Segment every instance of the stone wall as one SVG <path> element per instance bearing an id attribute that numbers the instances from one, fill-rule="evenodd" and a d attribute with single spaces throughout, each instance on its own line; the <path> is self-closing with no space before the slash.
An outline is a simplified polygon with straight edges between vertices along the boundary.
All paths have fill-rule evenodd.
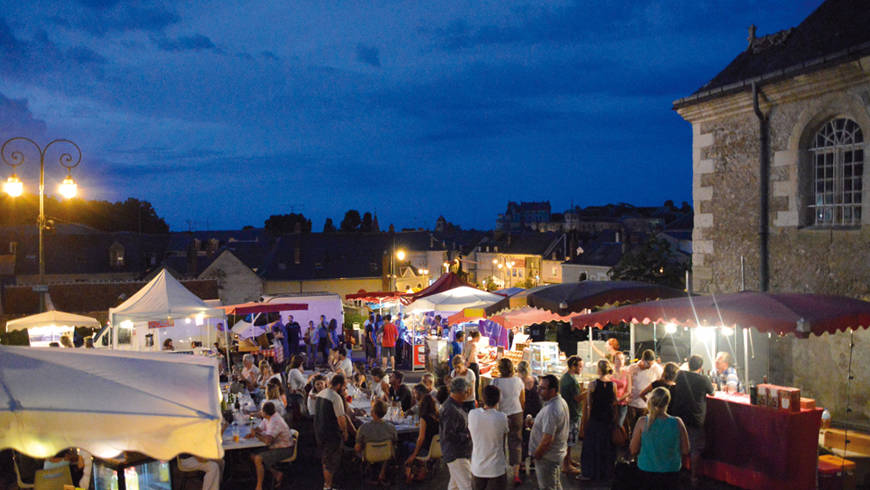
<path id="1" fill-rule="evenodd" d="M 769 238 L 770 290 L 832 294 L 870 299 L 870 160 L 865 153 L 862 226 L 846 229 L 814 228 L 806 206 L 811 200 L 809 143 L 823 122 L 835 117 L 850 117 L 863 128 L 865 142 L 870 140 L 870 58 L 760 87 L 761 110 L 769 116 L 770 157 Z M 752 108 L 752 95 L 748 91 L 677 109 L 693 126 L 693 196 L 696 214 L 693 235 L 693 289 L 699 292 L 732 292 L 740 290 L 741 256 L 745 258 L 745 288 L 759 288 L 759 122 Z M 774 382 L 797 386 L 839 417 L 845 415 L 849 337 L 848 332 L 808 339 L 782 338 L 772 343 L 771 376 Z M 870 418 L 870 333 L 865 328 L 854 333 L 853 368 L 856 377 L 851 387 L 851 406 L 855 412 Z"/>

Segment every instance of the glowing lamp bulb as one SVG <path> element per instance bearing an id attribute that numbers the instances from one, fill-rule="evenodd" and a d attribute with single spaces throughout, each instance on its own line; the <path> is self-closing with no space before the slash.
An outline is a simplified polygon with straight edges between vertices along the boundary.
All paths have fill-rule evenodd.
<path id="1" fill-rule="evenodd" d="M 11 197 L 16 197 L 20 196 L 23 192 L 23 184 L 19 178 L 14 174 L 12 174 L 3 185 L 3 191 L 7 193 Z"/>
<path id="2" fill-rule="evenodd" d="M 667 334 L 674 334 L 677 330 L 677 326 L 673 323 L 667 323 L 665 326 L 665 330 Z"/>
<path id="3" fill-rule="evenodd" d="M 722 328 L 721 326 L 721 334 L 724 336 L 730 336 L 734 334 L 734 329 L 731 327 L 727 327 L 723 326 Z"/>
<path id="4" fill-rule="evenodd" d="M 59 191 L 62 196 L 68 199 L 75 197 L 77 193 L 77 185 L 75 181 L 71 176 L 67 176 L 62 182 L 59 187 Z"/>
<path id="5" fill-rule="evenodd" d="M 402 250 L 400 250 L 396 252 L 396 258 L 400 261 L 404 260 L 406 255 L 404 251 Z"/>

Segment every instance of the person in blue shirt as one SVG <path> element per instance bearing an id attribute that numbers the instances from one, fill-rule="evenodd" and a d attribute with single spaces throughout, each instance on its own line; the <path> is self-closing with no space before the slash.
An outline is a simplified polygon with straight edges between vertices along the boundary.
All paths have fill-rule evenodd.
<path id="1" fill-rule="evenodd" d="M 457 331 L 454 336 L 454 340 L 451 344 L 451 350 L 450 355 L 448 361 L 449 367 L 452 371 L 453 368 L 452 361 L 453 357 L 462 353 L 462 346 L 464 338 L 464 332 L 460 331 Z"/>
<path id="2" fill-rule="evenodd" d="M 722 351 L 717 353 L 715 361 L 715 371 L 713 376 L 714 380 L 717 384 L 720 391 L 724 391 L 732 393 L 736 392 L 743 393 L 744 389 L 738 375 L 736 370 L 733 365 L 733 359 L 730 353 Z"/>

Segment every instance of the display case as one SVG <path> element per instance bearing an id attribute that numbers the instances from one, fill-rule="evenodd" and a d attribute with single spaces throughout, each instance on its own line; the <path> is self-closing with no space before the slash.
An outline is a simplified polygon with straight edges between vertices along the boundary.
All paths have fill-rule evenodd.
<path id="1" fill-rule="evenodd" d="M 560 359 L 558 344 L 557 342 L 532 342 L 524 352 L 524 359 L 529 362 L 532 374 L 539 376 L 551 373 L 561 373 L 564 369 L 563 363 Z"/>

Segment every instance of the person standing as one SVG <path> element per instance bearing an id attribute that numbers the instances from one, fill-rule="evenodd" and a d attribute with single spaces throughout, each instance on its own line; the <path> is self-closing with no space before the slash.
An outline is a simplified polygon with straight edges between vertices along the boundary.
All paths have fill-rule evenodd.
<path id="1" fill-rule="evenodd" d="M 478 361 L 478 347 L 477 343 L 480 339 L 480 335 L 479 331 L 472 331 L 467 336 L 467 340 L 463 346 L 462 353 L 466 364 L 471 371 L 474 372 L 476 378 L 475 387 L 475 393 L 479 392 L 479 383 L 480 375 Z"/>
<path id="2" fill-rule="evenodd" d="M 312 369 L 316 364 L 316 357 L 318 340 L 317 329 L 314 324 L 313 320 L 310 320 L 303 336 L 303 338 L 306 348 L 306 355 L 307 359 L 306 364 Z"/>
<path id="3" fill-rule="evenodd" d="M 509 427 L 508 440 L 508 462 L 511 467 L 514 484 L 520 484 L 519 467 L 522 456 L 523 428 L 523 410 L 525 402 L 525 384 L 519 377 L 514 376 L 514 368 L 512 360 L 504 356 L 498 362 L 499 377 L 493 379 L 492 384 L 500 390 L 499 410 L 506 415 Z"/>
<path id="4" fill-rule="evenodd" d="M 671 389 L 670 413 L 683 421 L 686 427 L 690 444 L 690 451 L 692 480 L 693 484 L 697 483 L 697 469 L 701 463 L 701 455 L 705 447 L 705 432 L 704 425 L 706 414 L 706 396 L 715 393 L 710 379 L 701 373 L 703 365 L 703 358 L 697 354 L 691 356 L 688 361 L 688 371 L 680 371 L 677 375 L 675 384 Z"/>
<path id="5" fill-rule="evenodd" d="M 574 355 L 567 358 L 567 370 L 563 375 L 560 382 L 560 393 L 567 405 L 569 413 L 570 428 L 567 443 L 567 449 L 564 461 L 562 467 L 562 472 L 571 475 L 579 475 L 581 471 L 573 462 L 571 455 L 571 448 L 577 445 L 579 438 L 582 403 L 587 395 L 580 385 L 579 377 L 583 367 L 583 361 L 580 356 Z"/>
<path id="6" fill-rule="evenodd" d="M 713 376 L 716 382 L 718 390 L 733 393 L 738 392 L 742 393 L 744 390 L 736 369 L 733 365 L 733 359 L 730 353 L 722 351 L 717 353 L 715 360 L 715 369 Z"/>
<path id="7" fill-rule="evenodd" d="M 448 490 L 470 490 L 472 486 L 471 464 L 472 442 L 470 433 L 468 429 L 468 415 L 462 406 L 467 394 L 468 384 L 464 378 L 454 378 L 450 384 L 450 395 L 442 405 L 439 431 L 442 450 L 442 458 L 448 468 L 450 478 Z"/>
<path id="8" fill-rule="evenodd" d="M 287 341 L 289 349 L 289 354 L 286 357 L 288 363 L 294 356 L 299 353 L 299 343 L 301 336 L 301 328 L 300 323 L 296 322 L 293 315 L 289 315 L 287 324 L 285 326 L 287 333 Z"/>
<path id="9" fill-rule="evenodd" d="M 382 336 L 384 323 L 382 315 L 378 313 L 375 317 L 374 335 L 376 350 L 376 359 L 380 362 L 382 355 L 381 351 L 382 345 Z M 379 366 L 383 369 L 387 368 L 382 364 Z"/>
<path id="10" fill-rule="evenodd" d="M 340 467 L 342 454 L 342 444 L 349 438 L 348 425 L 345 415 L 343 394 L 346 381 L 342 374 L 335 374 L 330 381 L 330 386 L 322 390 L 316 397 L 316 409 L 314 417 L 314 430 L 316 438 L 322 457 L 322 469 L 325 488 L 333 488 L 333 477 Z"/>
<path id="11" fill-rule="evenodd" d="M 609 361 L 605 359 L 600 359 L 597 364 L 598 378 L 590 383 L 587 397 L 588 419 L 583 421 L 585 429 L 582 447 L 581 462 L 583 479 L 604 480 L 612 476 L 616 456 L 612 441 L 612 436 L 616 415 L 616 397 L 612 380 L 613 368 Z"/>
<path id="12" fill-rule="evenodd" d="M 637 463 L 646 488 L 652 490 L 669 490 L 679 487 L 679 475 L 682 464 L 682 457 L 689 455 L 689 441 L 686 428 L 681 418 L 668 415 L 667 408 L 671 397 L 667 389 L 659 386 L 650 393 L 648 404 L 648 415 L 640 417 L 635 427 L 630 446 L 631 455 L 637 455 Z"/>
<path id="13" fill-rule="evenodd" d="M 325 317 L 321 314 L 321 322 L 317 330 L 318 346 L 318 350 L 323 356 L 323 364 L 328 365 L 329 354 L 331 342 L 328 326 L 325 321 Z"/>
<path id="14" fill-rule="evenodd" d="M 399 313 L 395 322 L 394 321 L 397 333 L 395 348 L 395 362 L 397 366 L 402 366 L 404 357 L 404 341 L 405 325 L 401 313 Z"/>
<path id="15" fill-rule="evenodd" d="M 476 377 L 473 371 L 469 370 L 465 364 L 464 359 L 460 353 L 453 358 L 453 363 L 454 368 L 450 373 L 450 378 L 462 378 L 466 380 L 468 391 L 464 404 L 465 411 L 470 411 L 476 407 L 476 393 L 474 392 L 474 388 L 476 381 Z"/>
<path id="16" fill-rule="evenodd" d="M 471 468 L 474 490 L 501 490 L 506 488 L 507 484 L 506 472 L 505 443 L 505 438 L 509 431 L 507 416 L 496 408 L 499 403 L 501 393 L 498 387 L 489 384 L 483 389 L 484 407 L 472 410 L 468 416 L 468 426 L 472 441 Z"/>
<path id="17" fill-rule="evenodd" d="M 391 317 L 388 313 L 385 318 L 385 322 L 382 335 L 382 364 L 385 369 L 395 370 L 395 348 L 398 334 L 396 326 L 391 321 Z M 388 360 L 390 368 L 387 368 Z"/>
<path id="18" fill-rule="evenodd" d="M 663 368 L 655 362 L 655 355 L 654 351 L 647 349 L 642 352 L 640 360 L 628 368 L 629 373 L 632 377 L 631 386 L 631 392 L 627 415 L 627 419 L 628 427 L 634 427 L 638 419 L 646 414 L 647 406 L 645 399 L 640 394 L 654 381 L 660 378 L 663 371 Z"/>
<path id="19" fill-rule="evenodd" d="M 519 378 L 523 381 L 524 387 L 524 397 L 525 401 L 524 405 L 523 414 L 524 418 L 535 418 L 543 406 L 541 400 L 537 378 L 530 373 L 529 365 L 528 361 L 522 360 L 517 365 L 517 370 Z M 530 433 L 530 429 L 524 426 L 523 433 L 523 448 L 522 461 L 529 456 L 528 446 Z"/>
<path id="20" fill-rule="evenodd" d="M 374 317 L 371 313 L 368 318 L 364 323 L 364 344 L 366 359 L 366 368 L 371 369 L 376 364 L 377 360 L 375 333 L 375 328 Z"/>
<path id="21" fill-rule="evenodd" d="M 454 335 L 454 339 L 451 345 L 451 349 L 450 354 L 448 358 L 448 367 L 451 369 L 455 369 L 455 366 L 453 366 L 452 361 L 456 356 L 461 356 L 463 347 L 464 332 L 460 331 L 456 331 Z"/>
<path id="22" fill-rule="evenodd" d="M 562 490 L 560 467 L 567 453 L 567 441 L 570 423 L 569 418 L 568 407 L 565 401 L 559 394 L 559 380 L 553 375 L 546 375 L 541 378 L 539 384 L 539 390 L 541 398 L 544 402 L 543 407 L 535 418 L 529 440 L 529 452 L 535 460 L 535 469 L 539 490 Z"/>
<path id="23" fill-rule="evenodd" d="M 617 403 L 617 411 L 618 413 L 617 426 L 623 426 L 626 417 L 629 399 L 631 395 L 631 376 L 625 366 L 625 355 L 621 351 L 615 353 L 613 357 L 614 358 L 613 365 L 614 373 L 612 377 Z"/>

